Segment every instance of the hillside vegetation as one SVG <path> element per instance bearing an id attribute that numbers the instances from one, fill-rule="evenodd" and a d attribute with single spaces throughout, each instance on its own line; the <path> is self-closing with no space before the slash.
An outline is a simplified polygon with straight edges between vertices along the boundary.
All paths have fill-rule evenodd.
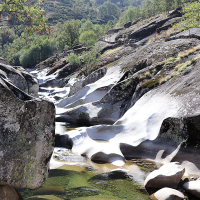
<path id="1" fill-rule="evenodd" d="M 25 67 L 32 67 L 51 56 L 63 52 L 63 49 L 69 50 L 76 44 L 80 42 L 85 43 L 88 47 L 94 44 L 101 36 L 106 34 L 107 31 L 113 27 L 120 27 L 129 21 L 132 21 L 138 18 L 142 17 L 146 23 L 150 17 L 155 16 L 160 13 L 165 13 L 189 1 L 186 0 L 169 0 L 171 1 L 163 0 L 149 0 L 141 1 L 137 0 L 133 1 L 127 0 L 116 2 L 118 1 L 91 1 L 81 0 L 79 1 L 67 0 L 57 1 L 45 1 L 42 5 L 46 11 L 46 15 L 51 26 L 51 35 L 45 36 L 37 34 L 30 36 L 25 33 L 23 25 L 14 26 L 10 24 L 3 23 L 0 30 L 0 56 L 6 59 L 6 61 L 13 65 L 21 65 Z"/>

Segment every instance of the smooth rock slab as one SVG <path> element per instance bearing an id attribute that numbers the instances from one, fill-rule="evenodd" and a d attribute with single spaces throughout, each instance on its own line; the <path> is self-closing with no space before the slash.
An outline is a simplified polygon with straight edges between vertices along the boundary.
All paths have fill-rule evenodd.
<path id="1" fill-rule="evenodd" d="M 184 183 L 182 187 L 188 192 L 197 197 L 200 198 L 200 180 L 196 180 L 198 181 L 191 181 Z"/>
<path id="2" fill-rule="evenodd" d="M 179 200 L 184 199 L 184 195 L 180 192 L 177 190 L 169 188 L 163 188 L 159 190 L 155 193 L 150 196 L 151 199 L 154 200 Z"/>
<path id="3" fill-rule="evenodd" d="M 178 162 L 172 162 L 174 163 L 169 163 L 164 165 L 157 170 L 154 171 L 149 174 L 146 179 L 144 183 L 144 186 L 147 188 L 162 188 L 164 187 L 177 188 L 178 184 L 180 181 L 185 171 L 185 168 L 178 164 Z"/>

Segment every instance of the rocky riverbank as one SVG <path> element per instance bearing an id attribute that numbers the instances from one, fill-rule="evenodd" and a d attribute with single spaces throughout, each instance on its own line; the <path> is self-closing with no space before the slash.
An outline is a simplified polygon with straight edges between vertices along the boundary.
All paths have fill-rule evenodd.
<path id="1" fill-rule="evenodd" d="M 56 121 L 76 124 L 80 127 L 68 132 L 59 133 L 55 139 L 56 146 L 71 148 L 73 153 L 86 157 L 94 162 L 101 163 L 110 163 L 116 166 L 123 166 L 127 159 L 139 158 L 148 159 L 163 164 L 179 162 L 179 166 L 182 170 L 178 183 L 183 176 L 198 179 L 200 175 L 199 149 L 200 145 L 200 105 L 199 101 L 200 95 L 199 87 L 200 75 L 198 67 L 200 63 L 200 29 L 196 28 L 189 31 L 177 32 L 170 27 L 171 22 L 180 21 L 181 14 L 178 9 L 170 13 L 151 20 L 146 24 L 141 25 L 141 20 L 129 27 L 119 29 L 111 36 L 112 43 L 107 38 L 99 42 L 102 49 L 100 58 L 101 62 L 96 66 L 90 69 L 89 75 L 83 71 L 87 69 L 84 65 L 69 65 L 64 54 L 61 59 L 49 59 L 37 65 L 37 70 L 30 72 L 36 75 L 39 81 L 39 88 L 36 78 L 19 67 L 12 67 L 5 63 L 0 63 L 0 79 L 1 121 L 0 125 L 1 137 L 0 154 L 1 158 L 0 179 L 3 183 L 18 187 L 36 188 L 43 184 L 48 175 L 48 166 L 54 144 L 54 119 L 56 115 Z M 199 181 L 183 183 L 183 188 L 198 197 L 194 191 Z M 164 190 L 169 191 L 168 184 L 163 186 L 162 191 L 154 194 L 155 199 Z M 49 98 L 52 102 L 42 99 L 38 99 L 38 90 L 40 97 Z M 107 141 L 101 144 L 96 140 Z M 56 107 L 56 114 L 54 108 L 54 103 Z"/>
<path id="2" fill-rule="evenodd" d="M 55 72 L 50 75 L 45 75 L 46 80 L 41 84 L 40 91 L 47 94 L 54 102 L 56 106 L 56 120 L 62 122 L 67 122 L 82 125 L 86 125 L 91 127 L 83 127 L 57 136 L 58 143 L 64 137 L 67 146 L 71 146 L 73 152 L 85 156 L 95 162 L 108 162 L 121 167 L 129 158 L 141 158 L 150 159 L 163 164 L 177 161 L 185 170 L 185 176 L 192 177 L 200 177 L 199 148 L 199 110 L 200 110 L 198 85 L 199 81 L 199 72 L 198 68 L 199 64 L 200 42 L 199 37 L 200 33 L 200 29 L 194 29 L 180 33 L 176 32 L 168 33 L 173 30 L 166 23 L 177 17 L 180 21 L 180 15 L 175 11 L 167 16 L 162 16 L 136 29 L 134 25 L 123 30 L 119 29 L 118 35 L 125 35 L 129 34 L 128 40 L 121 41 L 118 39 L 127 37 L 116 37 L 114 45 L 106 41 L 102 41 L 104 48 L 109 47 L 113 45 L 113 50 L 104 51 L 100 58 L 101 62 L 98 69 L 92 72 L 86 77 L 80 78 L 80 72 L 77 66 L 70 71 L 67 63 L 59 69 L 57 61 L 54 65 L 58 67 Z M 137 36 L 137 33 L 145 29 L 147 34 Z M 103 140 L 108 142 L 104 144 L 99 144 L 95 140 Z M 62 73 L 66 69 L 68 69 L 66 76 Z M 51 88 L 59 87 L 59 92 Z M 160 31 L 156 33 L 155 27 Z M 152 33 L 147 31 L 152 29 Z M 161 32 L 162 25 L 164 28 Z"/>

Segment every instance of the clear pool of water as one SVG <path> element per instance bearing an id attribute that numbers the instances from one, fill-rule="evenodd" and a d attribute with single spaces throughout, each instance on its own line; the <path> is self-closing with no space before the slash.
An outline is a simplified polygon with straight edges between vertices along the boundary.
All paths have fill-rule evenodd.
<path id="1" fill-rule="evenodd" d="M 24 199 L 34 200 L 32 199 L 51 200 L 114 200 L 143 200 L 150 199 L 146 191 L 142 186 L 143 183 L 147 175 L 156 168 L 156 164 L 153 162 L 141 159 L 134 159 L 127 161 L 125 165 L 121 167 L 119 167 L 109 164 L 104 164 L 94 163 L 87 159 L 79 155 L 74 155 L 71 151 L 64 148 L 55 148 L 51 163 L 51 168 L 48 179 L 46 181 L 40 188 L 32 190 L 30 189 L 18 189 Z M 61 133 L 75 128 L 63 123 L 57 123 L 56 128 L 56 133 Z"/>

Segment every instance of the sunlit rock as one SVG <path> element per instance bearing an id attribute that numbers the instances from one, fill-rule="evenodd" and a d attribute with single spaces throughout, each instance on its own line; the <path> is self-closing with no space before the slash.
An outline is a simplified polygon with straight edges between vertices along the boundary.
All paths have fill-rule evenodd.
<path id="1" fill-rule="evenodd" d="M 147 188 L 162 188 L 164 187 L 177 188 L 178 185 L 185 171 L 185 170 L 182 166 L 175 162 L 173 162 L 164 165 L 157 170 L 154 171 L 149 174 L 146 179 L 144 183 L 144 186 Z"/>
<path id="2" fill-rule="evenodd" d="M 177 190 L 170 188 L 164 187 L 166 188 L 163 188 L 157 191 L 157 192 L 150 196 L 151 199 L 154 200 L 179 200 L 184 199 L 184 195 L 182 193 Z"/>
<path id="3" fill-rule="evenodd" d="M 196 180 L 198 181 L 193 181 L 185 182 L 182 186 L 186 191 L 199 198 L 200 198 L 200 180 Z"/>

